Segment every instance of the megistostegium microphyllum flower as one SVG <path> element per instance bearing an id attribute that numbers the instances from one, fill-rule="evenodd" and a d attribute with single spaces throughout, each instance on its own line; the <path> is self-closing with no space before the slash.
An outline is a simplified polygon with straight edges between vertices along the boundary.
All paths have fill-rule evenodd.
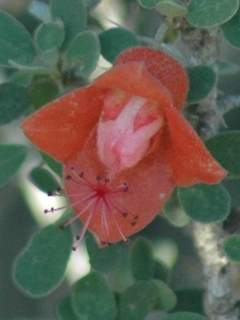
<path id="1" fill-rule="evenodd" d="M 189 123 L 185 120 L 181 112 L 188 92 L 188 79 L 184 68 L 174 59 L 164 52 L 142 47 L 136 47 L 124 51 L 111 69 L 103 74 L 90 85 L 76 90 L 52 102 L 27 118 L 22 125 L 25 134 L 37 147 L 63 163 L 64 167 L 64 190 L 77 216 L 85 223 L 80 235 L 81 239 L 87 229 L 91 230 L 101 242 L 112 243 L 123 240 L 142 229 L 158 214 L 176 186 L 190 186 L 197 183 L 217 184 L 225 177 L 226 172 L 213 158 Z"/>

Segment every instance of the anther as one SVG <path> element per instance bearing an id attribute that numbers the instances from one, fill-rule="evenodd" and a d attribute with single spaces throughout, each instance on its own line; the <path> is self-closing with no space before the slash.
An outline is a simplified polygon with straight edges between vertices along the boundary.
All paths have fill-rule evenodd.
<path id="1" fill-rule="evenodd" d="M 71 180 L 72 178 L 72 176 L 71 175 L 67 175 L 65 178 L 68 180 Z"/>
<path id="2" fill-rule="evenodd" d="M 80 236 L 78 234 L 76 237 L 77 242 L 79 239 L 80 241 Z"/>
<path id="3" fill-rule="evenodd" d="M 136 224 L 136 221 L 134 221 L 130 224 L 133 226 L 137 225 Z"/>
<path id="4" fill-rule="evenodd" d="M 72 246 L 72 251 L 76 251 L 77 250 L 76 246 Z"/>
<path id="5" fill-rule="evenodd" d="M 123 212 L 122 215 L 125 219 L 128 215 L 128 213 L 127 212 Z"/>

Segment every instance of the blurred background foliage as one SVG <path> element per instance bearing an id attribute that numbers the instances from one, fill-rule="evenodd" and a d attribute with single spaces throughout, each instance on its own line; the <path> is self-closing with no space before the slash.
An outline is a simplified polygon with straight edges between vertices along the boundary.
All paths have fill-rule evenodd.
<path id="1" fill-rule="evenodd" d="M 1 250 L 0 265 L 0 320 L 52 319 L 71 320 L 132 320 L 136 319 L 197 320 L 206 319 L 203 307 L 203 284 L 202 267 L 191 236 L 191 219 L 204 223 L 224 222 L 226 237 L 223 249 L 229 260 L 240 262 L 240 239 L 237 233 L 239 229 L 240 185 L 240 98 L 239 94 L 240 72 L 239 42 L 240 34 L 239 0 L 205 2 L 204 10 L 199 11 L 199 3 L 204 1 L 146 0 L 0 0 L 0 185 L 0 246 Z M 100 250 L 90 233 L 75 253 L 71 253 L 72 239 L 69 229 L 62 233 L 54 223 L 59 224 L 60 214 L 44 215 L 44 209 L 65 203 L 48 196 L 49 191 L 57 190 L 61 184 L 61 165 L 28 145 L 19 128 L 21 119 L 46 103 L 72 89 L 86 84 L 108 68 L 123 49 L 141 44 L 165 50 L 182 62 L 188 69 L 190 85 L 186 115 L 197 129 L 209 130 L 201 121 L 204 110 L 199 109 L 198 103 L 204 100 L 218 83 L 220 112 L 223 121 L 219 129 L 221 133 L 207 141 L 207 145 L 221 163 L 230 171 L 231 177 L 221 185 L 213 186 L 199 185 L 189 189 L 177 190 L 161 214 L 144 230 L 130 239 L 127 244 L 120 243 Z M 209 34 L 218 32 L 219 54 L 214 63 L 203 65 L 191 60 L 182 43 L 181 35 L 187 28 L 205 28 Z M 239 276 L 239 270 L 236 264 L 233 268 L 233 283 Z M 240 288 L 238 281 L 234 293 L 239 300 Z M 236 234 L 228 237 L 231 232 Z"/>

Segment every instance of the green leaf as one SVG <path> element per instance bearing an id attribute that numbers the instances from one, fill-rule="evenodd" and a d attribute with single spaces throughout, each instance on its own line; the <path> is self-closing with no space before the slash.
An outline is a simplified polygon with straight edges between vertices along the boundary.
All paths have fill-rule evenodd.
<path id="1" fill-rule="evenodd" d="M 113 294 L 110 290 L 105 280 L 98 272 L 92 272 L 80 280 L 73 286 L 72 295 L 72 302 L 74 310 L 79 320 L 114 320 L 117 312 L 116 305 Z"/>
<path id="2" fill-rule="evenodd" d="M 148 280 L 153 278 L 155 267 L 155 263 L 153 255 L 153 249 L 151 243 L 151 242 L 146 239 L 142 238 L 138 238 L 140 239 L 135 240 L 131 249 L 130 255 L 132 272 L 136 280 Z"/>
<path id="3" fill-rule="evenodd" d="M 110 62 L 113 62 L 120 53 L 125 49 L 139 45 L 139 42 L 135 34 L 126 29 L 120 28 L 113 28 L 105 31 L 100 34 L 100 37 L 101 49 L 103 57 Z"/>
<path id="4" fill-rule="evenodd" d="M 90 262 L 92 268 L 96 270 L 104 273 L 108 272 L 112 272 L 117 266 L 119 264 L 123 254 L 123 247 L 121 243 L 113 244 L 100 249 L 96 242 L 95 238 L 90 234 L 89 233 L 86 237 L 86 244 Z"/>
<path id="5" fill-rule="evenodd" d="M 56 173 L 57 175 L 62 176 L 62 167 L 61 163 L 60 163 L 57 161 L 53 159 L 49 156 L 47 154 L 41 153 L 41 155 L 43 159 L 50 169 Z"/>
<path id="6" fill-rule="evenodd" d="M 59 184 L 53 175 L 47 170 L 41 167 L 35 167 L 30 173 L 30 179 L 33 184 L 42 191 L 46 193 L 52 192 L 57 190 L 60 188 Z"/>
<path id="7" fill-rule="evenodd" d="M 57 309 L 57 320 L 77 320 L 79 319 L 74 312 L 72 305 L 71 297 L 66 297 L 59 305 Z"/>
<path id="8" fill-rule="evenodd" d="M 166 16 L 172 19 L 178 17 L 185 17 L 188 11 L 186 7 L 185 6 L 178 3 L 174 0 L 162 0 L 157 4 L 156 8 L 161 14 Z"/>
<path id="9" fill-rule="evenodd" d="M 207 318 L 201 315 L 196 313 L 186 312 L 174 312 L 176 313 L 169 314 L 165 320 L 207 320 Z"/>
<path id="10" fill-rule="evenodd" d="M 125 290 L 119 297 L 119 320 L 141 320 L 145 319 L 146 315 L 155 308 L 158 301 L 158 292 L 156 284 L 152 281 L 138 281 L 133 285 Z"/>
<path id="11" fill-rule="evenodd" d="M 27 89 L 21 86 L 11 83 L 5 83 L 1 85 L 0 86 L 0 125 L 8 124 L 12 121 L 17 119 L 21 116 L 25 114 L 30 111 L 31 103 L 30 98 L 28 94 Z"/>
<path id="12" fill-rule="evenodd" d="M 199 65 L 201 66 L 197 66 L 189 68 L 188 71 L 189 78 L 190 84 L 190 88 L 188 96 L 188 102 L 191 104 L 196 103 L 201 100 L 205 98 L 210 93 L 214 86 L 216 81 L 216 75 L 212 68 L 209 67 L 204 65 Z"/>
<path id="13" fill-rule="evenodd" d="M 145 8 L 153 8 L 162 0 L 137 0 L 140 5 Z"/>
<path id="14" fill-rule="evenodd" d="M 50 225 L 41 230 L 40 232 L 34 235 L 30 242 L 20 255 L 17 257 L 14 268 L 14 278 L 17 285 L 25 294 L 34 298 L 46 296 L 59 286 L 63 279 L 67 264 L 70 256 L 72 244 L 72 239 L 70 229 L 60 230 L 60 228 L 54 225 Z"/>
<path id="15" fill-rule="evenodd" d="M 35 42 L 39 49 L 44 50 L 42 51 L 49 50 L 55 48 L 60 48 L 63 43 L 65 36 L 64 26 L 62 22 L 58 21 L 56 22 L 42 23 L 38 28 L 36 31 L 35 36 Z"/>
<path id="16" fill-rule="evenodd" d="M 222 26 L 222 29 L 225 39 L 233 46 L 240 48 L 240 9 L 235 16 L 230 20 Z"/>
<path id="17" fill-rule="evenodd" d="M 178 290 L 175 292 L 177 296 L 177 305 L 175 309 L 173 310 L 177 311 L 180 310 L 190 312 L 196 312 L 201 314 L 204 313 L 204 290 L 202 289 L 192 288 L 188 288 L 186 289 L 182 289 Z"/>
<path id="18" fill-rule="evenodd" d="M 9 81 L 14 84 L 19 86 L 28 88 L 30 86 L 33 76 L 31 73 L 23 71 L 16 71 L 10 76 Z"/>
<path id="19" fill-rule="evenodd" d="M 228 171 L 231 178 L 238 178 L 240 175 L 240 131 L 231 131 L 224 133 L 220 134 L 208 140 L 206 144 L 210 151 L 213 155 L 216 160 L 219 161 L 222 166 Z"/>
<path id="20" fill-rule="evenodd" d="M 240 107 L 238 107 L 231 110 L 224 114 L 224 120 L 226 124 L 227 128 L 227 130 L 240 130 L 240 120 L 239 122 L 240 116 Z"/>
<path id="21" fill-rule="evenodd" d="M 22 64 L 31 64 L 35 55 L 35 52 L 32 40 L 30 35 L 23 25 L 20 23 L 12 16 L 3 11 L 0 10 L 0 46 L 1 50 L 0 51 L 0 65 L 8 65 L 10 59 Z"/>
<path id="22" fill-rule="evenodd" d="M 29 91 L 32 103 L 34 107 L 38 108 L 53 100 L 58 97 L 59 91 L 57 84 L 49 77 L 47 76 L 35 76 L 31 84 Z"/>
<path id="23" fill-rule="evenodd" d="M 231 201 L 230 196 L 226 189 L 221 185 L 206 185 L 200 184 L 189 188 L 183 188 L 179 189 L 179 196 L 180 202 L 183 208 L 190 217 L 195 220 L 200 222 L 205 223 L 217 222 L 225 220 L 230 213 L 230 203 Z"/>
<path id="24" fill-rule="evenodd" d="M 68 49 L 66 53 L 66 67 L 70 68 L 80 67 L 80 75 L 84 77 L 88 77 L 95 69 L 100 56 L 100 43 L 98 38 L 95 32 L 89 31 L 83 31 L 76 36 L 70 44 Z"/>
<path id="25" fill-rule="evenodd" d="M 232 235 L 228 237 L 227 237 L 224 242 L 224 250 L 225 254 L 228 258 L 230 260 L 234 262 L 240 262 L 240 235 Z"/>
<path id="26" fill-rule="evenodd" d="M 69 43 L 78 33 L 86 28 L 87 22 L 87 12 L 85 4 L 83 0 L 51 0 L 51 10 L 52 16 L 58 18 L 63 21 L 65 29 L 66 35 L 66 42 Z"/>
<path id="27" fill-rule="evenodd" d="M 171 224 L 176 227 L 183 227 L 190 223 L 191 220 L 190 219 L 180 205 L 177 192 L 174 192 L 174 193 L 170 199 L 171 200 L 168 200 L 163 210 L 164 211 L 164 215 L 170 224 Z"/>
<path id="28" fill-rule="evenodd" d="M 13 145 L 6 145 L 0 144 L 0 186 L 2 186 L 8 182 L 10 178 L 14 176 L 19 169 L 22 164 L 25 160 L 27 155 L 27 148 L 24 146 L 11 144 Z"/>
<path id="29" fill-rule="evenodd" d="M 217 26 L 223 24 L 232 18 L 237 11 L 239 7 L 239 0 L 200 0 L 202 1 L 196 0 L 191 0 L 190 4 L 188 7 L 188 12 L 187 19 L 190 24 L 196 27 L 201 27 L 205 28 Z"/>
<path id="30" fill-rule="evenodd" d="M 236 179 L 234 180 L 227 180 L 223 183 L 225 187 L 228 191 L 231 197 L 232 203 L 232 208 L 236 208 L 240 207 L 240 199 L 239 195 L 240 185 L 240 180 L 236 180 Z"/>
<path id="31" fill-rule="evenodd" d="M 177 300 L 175 293 L 162 281 L 158 280 L 152 280 L 152 282 L 156 285 L 157 291 L 157 299 L 156 308 L 162 310 L 168 311 L 172 310 L 176 306 Z"/>

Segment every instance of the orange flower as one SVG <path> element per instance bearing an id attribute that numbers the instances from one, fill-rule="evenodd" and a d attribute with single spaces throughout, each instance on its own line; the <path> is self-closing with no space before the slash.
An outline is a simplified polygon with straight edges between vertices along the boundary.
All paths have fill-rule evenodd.
<path id="1" fill-rule="evenodd" d="M 76 214 L 73 220 L 80 218 L 84 223 L 80 238 L 84 235 L 86 229 L 90 229 L 102 242 L 113 243 L 125 239 L 148 225 L 162 208 L 176 186 L 190 186 L 196 183 L 219 183 L 227 173 L 213 158 L 197 135 L 181 113 L 188 90 L 188 80 L 185 70 L 177 61 L 165 53 L 148 48 L 138 47 L 124 51 L 119 57 L 113 67 L 98 78 L 89 86 L 74 91 L 49 104 L 26 119 L 22 126 L 25 134 L 36 146 L 64 164 L 65 191 Z"/>

